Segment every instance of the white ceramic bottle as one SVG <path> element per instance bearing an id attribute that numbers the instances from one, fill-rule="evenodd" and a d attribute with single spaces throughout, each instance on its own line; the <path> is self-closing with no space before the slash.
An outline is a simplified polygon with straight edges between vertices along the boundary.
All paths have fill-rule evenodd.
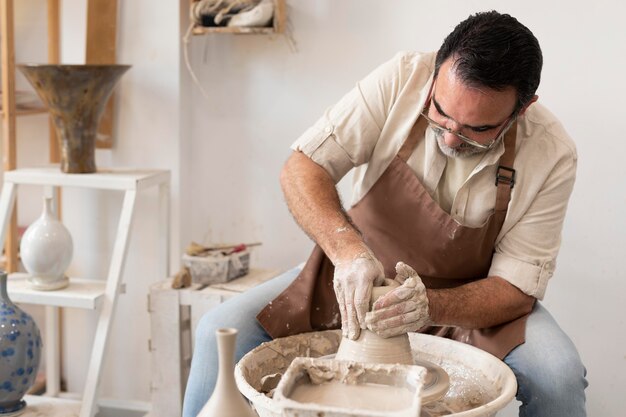
<path id="1" fill-rule="evenodd" d="M 52 198 L 44 197 L 43 212 L 39 218 L 27 228 L 21 240 L 20 249 L 21 259 L 25 269 L 30 274 L 29 281 L 33 289 L 44 290 L 54 290 L 66 287 L 70 282 L 64 274 L 72 259 L 73 249 L 72 237 L 67 229 L 54 215 L 52 209 Z"/>
<path id="2" fill-rule="evenodd" d="M 219 366 L 219 370 L 217 382 L 213 393 L 198 415 L 198 417 L 257 417 L 257 415 L 252 409 L 237 388 L 234 376 L 234 352 L 237 333 L 237 329 L 233 328 L 222 328 L 216 330 L 216 336 L 218 348 Z"/>

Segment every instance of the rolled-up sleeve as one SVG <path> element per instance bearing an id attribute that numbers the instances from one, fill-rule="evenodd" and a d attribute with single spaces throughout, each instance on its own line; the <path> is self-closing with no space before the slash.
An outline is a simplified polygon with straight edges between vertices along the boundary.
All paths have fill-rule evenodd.
<path id="1" fill-rule="evenodd" d="M 556 264 L 554 259 L 536 262 L 528 259 L 524 260 L 514 258 L 509 255 L 496 252 L 493 257 L 491 268 L 489 276 L 500 276 L 527 294 L 541 300 L 544 297 L 548 281 L 552 276 L 554 272 Z"/>
<path id="2" fill-rule="evenodd" d="M 543 299 L 548 282 L 556 269 L 556 260 L 561 242 L 561 233 L 569 199 L 574 185 L 577 161 L 575 150 L 573 150 L 559 160 L 548 174 L 545 181 L 526 211 L 516 224 L 497 242 L 490 270 L 488 276 L 500 276 L 527 294 L 539 299 Z"/>
<path id="3" fill-rule="evenodd" d="M 390 108 L 389 108 L 400 88 L 402 73 L 402 56 L 399 54 L 391 60 L 380 66 L 361 81 L 337 103 L 325 111 L 324 115 L 312 126 L 303 133 L 291 146 L 292 150 L 301 151 L 328 172 L 336 183 L 352 168 L 368 162 L 375 147 Z"/>

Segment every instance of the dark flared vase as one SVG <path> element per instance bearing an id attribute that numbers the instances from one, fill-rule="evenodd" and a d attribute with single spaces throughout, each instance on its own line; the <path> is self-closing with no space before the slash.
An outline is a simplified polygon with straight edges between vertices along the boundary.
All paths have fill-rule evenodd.
<path id="1" fill-rule="evenodd" d="M 7 273 L 0 270 L 0 416 L 7 415 L 14 415 L 26 405 L 23 398 L 28 389 L 34 384 L 39 366 L 42 344 L 39 330 L 32 317 L 23 311 L 9 299 L 7 291 Z"/>
<path id="2" fill-rule="evenodd" d="M 42 100 L 47 106 L 54 122 L 61 149 L 61 170 L 66 173 L 92 173 L 96 171 L 95 157 L 96 137 L 99 123 L 107 101 L 120 77 L 131 67 L 127 65 L 49 65 L 28 64 L 17 66 L 33 86 Z"/>

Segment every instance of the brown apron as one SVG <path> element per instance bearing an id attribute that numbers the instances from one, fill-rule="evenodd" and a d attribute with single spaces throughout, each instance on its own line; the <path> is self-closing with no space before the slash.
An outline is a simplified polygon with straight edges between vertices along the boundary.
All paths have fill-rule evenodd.
<path id="1" fill-rule="evenodd" d="M 515 174 L 513 169 L 517 124 L 513 124 L 504 138 L 505 151 L 500 159 L 495 182 L 497 186 L 495 210 L 482 227 L 472 228 L 460 225 L 435 202 L 406 162 L 424 135 L 426 124 L 424 118 L 420 116 L 397 154 L 387 169 L 370 190 L 348 213 L 362 234 L 365 242 L 384 266 L 386 277 L 395 277 L 395 263 L 402 261 L 411 266 L 419 274 L 427 288 L 449 288 L 487 277 L 491 263 L 496 239 L 506 216 Z M 340 314 L 332 283 L 334 267 L 317 244 L 299 276 L 276 298 L 257 315 L 257 319 L 271 337 L 279 337 L 318 330 L 341 328 Z M 514 348 L 524 342 L 526 315 L 515 320 L 485 329 L 433 326 L 421 331 L 468 343 L 489 352 L 502 359 Z"/>

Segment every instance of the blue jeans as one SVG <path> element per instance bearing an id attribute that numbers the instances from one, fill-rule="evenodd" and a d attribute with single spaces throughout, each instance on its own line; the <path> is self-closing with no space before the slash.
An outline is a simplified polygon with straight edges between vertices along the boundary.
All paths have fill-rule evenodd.
<path id="1" fill-rule="evenodd" d="M 504 361 L 513 370 L 518 382 L 517 398 L 521 403 L 519 415 L 525 417 L 558 416 L 577 417 L 586 416 L 585 405 L 586 371 L 574 345 L 543 306 L 537 302 L 527 324 L 526 342 L 507 355 Z M 212 393 L 217 377 L 218 365 L 215 330 L 224 327 L 233 327 L 238 329 L 235 357 L 236 361 L 255 347 L 272 339 L 254 318 L 262 308 L 284 290 L 299 273 L 299 269 L 293 269 L 265 283 L 228 300 L 205 314 L 198 324 L 194 352 L 183 405 L 183 417 L 195 417 Z"/>

